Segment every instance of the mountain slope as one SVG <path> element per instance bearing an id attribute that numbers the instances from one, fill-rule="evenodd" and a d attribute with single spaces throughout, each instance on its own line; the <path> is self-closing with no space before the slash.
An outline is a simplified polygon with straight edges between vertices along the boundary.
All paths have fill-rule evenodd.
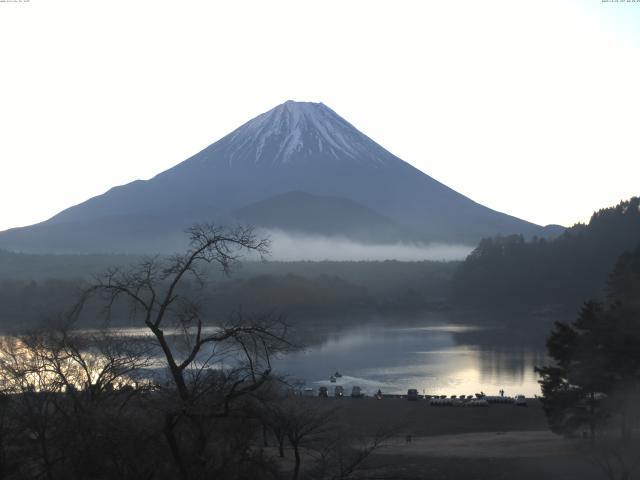
<path id="1" fill-rule="evenodd" d="M 157 213 L 115 214 L 80 220 L 72 220 L 64 222 L 44 222 L 28 227 L 11 229 L 0 233 L 0 245 L 13 251 L 32 253 L 112 253 L 143 254 L 162 252 L 173 252 L 184 248 L 186 236 L 185 230 L 197 222 L 217 220 L 227 222 L 228 218 L 215 209 L 203 209 L 194 211 Z"/>
<path id="2" fill-rule="evenodd" d="M 363 242 L 392 243 L 413 238 L 417 240 L 417 236 L 381 215 L 353 201 L 338 197 L 319 196 L 301 192 L 288 192 L 248 205 L 232 213 L 241 222 L 260 227 L 298 233 L 345 237 Z"/>
<path id="3" fill-rule="evenodd" d="M 65 210 L 43 224 L 58 225 L 61 232 L 67 223 L 95 222 L 98 218 L 132 217 L 178 217 L 184 212 L 205 211 L 212 208 L 229 212 L 286 192 L 297 191 L 319 196 L 338 197 L 355 202 L 406 229 L 417 232 L 424 241 L 453 241 L 474 244 L 482 237 L 504 234 L 544 235 L 544 230 L 537 225 L 494 211 L 476 203 L 442 184 L 391 154 L 323 104 L 289 101 L 255 118 L 187 160 L 147 181 L 136 181 L 110 190 L 81 204 Z M 0 245 L 17 248 L 12 239 L 12 235 L 0 234 Z M 36 234 L 32 226 L 21 230 L 22 238 Z M 31 241 L 46 247 L 48 239 L 44 236 Z"/>

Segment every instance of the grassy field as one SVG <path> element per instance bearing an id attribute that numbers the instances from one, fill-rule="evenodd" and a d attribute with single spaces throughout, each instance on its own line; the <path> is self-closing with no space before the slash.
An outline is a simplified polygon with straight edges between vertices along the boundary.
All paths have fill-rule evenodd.
<path id="1" fill-rule="evenodd" d="M 381 399 L 366 398 L 318 399 L 312 400 L 339 406 L 340 421 L 352 431 L 365 437 L 370 437 L 383 433 L 390 435 L 384 446 L 375 452 L 368 460 L 369 467 L 379 466 L 385 474 L 380 478 L 457 480 L 508 480 L 538 480 L 542 478 L 565 480 L 593 480 L 613 478 L 603 473 L 597 458 L 590 454 L 588 442 L 578 439 L 568 440 L 549 432 L 540 401 L 529 398 L 527 407 L 518 407 L 507 404 L 492 404 L 486 407 L 431 406 L 427 400 Z M 411 441 L 407 442 L 407 435 L 411 435 Z"/>

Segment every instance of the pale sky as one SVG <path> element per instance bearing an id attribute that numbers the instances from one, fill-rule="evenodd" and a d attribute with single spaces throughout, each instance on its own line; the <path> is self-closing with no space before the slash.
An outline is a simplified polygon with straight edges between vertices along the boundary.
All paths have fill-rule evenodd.
<path id="1" fill-rule="evenodd" d="M 0 5 L 0 203 L 0 229 L 36 223 L 119 184 L 152 177 L 211 144 L 246 121 L 288 99 L 323 102 L 391 152 L 450 187 L 487 206 L 541 224 L 557 223 L 568 225 L 588 219 L 593 211 L 640 193 L 640 2 L 614 3 L 600 0 L 410 1 L 339 0 L 305 1 L 78 0 L 1 0 Z"/>

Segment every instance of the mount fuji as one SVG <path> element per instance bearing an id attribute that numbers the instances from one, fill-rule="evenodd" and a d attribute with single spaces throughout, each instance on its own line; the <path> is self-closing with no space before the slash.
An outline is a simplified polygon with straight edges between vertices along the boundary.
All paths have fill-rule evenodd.
<path id="1" fill-rule="evenodd" d="M 184 239 L 183 229 L 194 223 L 206 221 L 251 223 L 256 226 L 297 233 L 339 236 L 369 243 L 403 242 L 452 242 L 474 245 L 483 237 L 510 234 L 547 236 L 558 233 L 560 227 L 543 227 L 487 208 L 454 191 L 387 151 L 322 103 L 287 101 L 250 121 L 190 158 L 146 181 L 139 180 L 117 187 L 61 212 L 45 222 L 0 233 L 0 247 L 30 252 L 160 252 L 172 250 Z"/>

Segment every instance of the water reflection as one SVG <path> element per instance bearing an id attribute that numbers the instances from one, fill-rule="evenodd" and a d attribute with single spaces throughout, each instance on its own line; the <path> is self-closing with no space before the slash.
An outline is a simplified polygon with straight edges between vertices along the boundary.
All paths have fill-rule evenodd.
<path id="1" fill-rule="evenodd" d="M 303 351 L 294 353 L 276 362 L 275 368 L 295 378 L 304 379 L 308 385 L 316 387 L 322 386 L 343 385 L 347 391 L 356 384 L 371 394 L 379 388 L 388 393 L 406 393 L 407 388 L 415 388 L 426 394 L 467 395 L 482 391 L 488 394 L 497 394 L 498 390 L 504 389 L 507 394 L 523 393 L 528 396 L 539 395 L 540 391 L 533 366 L 545 363 L 545 357 L 540 348 L 523 346 L 492 346 L 468 343 L 464 333 L 481 330 L 478 326 L 438 324 L 428 323 L 403 327 L 374 324 L 363 325 L 328 334 L 322 342 Z M 337 370 L 344 374 L 336 383 L 331 383 L 328 376 Z"/>

